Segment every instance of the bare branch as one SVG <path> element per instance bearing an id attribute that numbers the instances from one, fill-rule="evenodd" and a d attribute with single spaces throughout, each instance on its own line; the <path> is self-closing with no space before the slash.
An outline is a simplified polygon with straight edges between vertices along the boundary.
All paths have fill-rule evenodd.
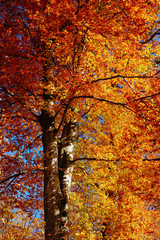
<path id="1" fill-rule="evenodd" d="M 74 99 L 76 99 L 80 98 L 85 99 L 87 98 L 92 99 L 99 101 L 106 102 L 113 105 L 122 106 L 126 108 L 132 112 L 134 112 L 136 114 L 138 114 L 138 116 L 148 121 L 153 121 L 148 119 L 140 113 L 135 112 L 134 110 L 127 106 L 126 103 L 115 102 L 110 100 L 98 98 L 93 96 L 87 96 L 83 95 L 85 96 L 76 96 L 72 98 Z"/>
<path id="2" fill-rule="evenodd" d="M 160 94 L 160 92 L 150 95 L 138 98 L 133 100 L 134 101 L 138 101 L 143 99 L 152 98 Z"/>
<path id="3" fill-rule="evenodd" d="M 25 148 L 21 151 L 17 153 L 22 153 L 31 146 L 32 146 L 33 143 L 37 141 L 37 139 L 39 139 L 42 135 L 43 134 L 39 134 L 36 138 L 25 147 L 23 147 Z"/>
<path id="4" fill-rule="evenodd" d="M 160 161 L 160 158 L 156 158 L 152 159 L 144 158 L 143 161 Z"/>
<path id="5" fill-rule="evenodd" d="M 145 41 L 144 41 L 140 43 L 145 44 L 151 41 L 156 35 L 160 35 L 160 29 L 159 29 L 149 37 L 150 38 Z"/>
<path id="6" fill-rule="evenodd" d="M 147 96 L 143 93 L 138 91 L 138 90 L 133 88 L 128 81 L 124 78 L 123 77 L 124 80 L 127 84 L 132 90 L 135 94 L 138 93 L 143 95 L 143 97 L 139 98 L 139 100 L 144 98 L 148 98 L 148 96 Z M 152 103 L 151 99 L 147 99 L 151 102 Z M 137 98 L 137 100 L 138 100 L 138 99 Z M 134 99 L 134 101 L 135 101 L 135 100 Z"/>
<path id="7" fill-rule="evenodd" d="M 25 102 L 21 102 L 15 95 L 14 93 L 13 93 L 9 90 L 2 86 L 0 86 L 4 91 L 12 97 L 14 97 L 12 98 L 18 102 L 23 106 L 35 117 L 36 117 L 37 120 L 38 116 L 38 115 L 30 109 L 28 107 Z"/>
<path id="8" fill-rule="evenodd" d="M 134 79 L 136 78 L 141 79 L 149 78 L 153 78 L 153 77 L 157 79 L 160 79 L 160 77 L 155 77 L 155 75 L 148 76 L 143 74 L 144 75 L 131 76 L 127 76 L 119 75 L 119 74 L 111 77 L 101 78 L 100 78 L 92 80 L 91 83 L 99 82 L 100 81 L 105 81 L 117 78 Z"/>
<path id="9" fill-rule="evenodd" d="M 15 174 L 5 179 L 0 182 L 0 185 L 8 181 L 9 181 L 9 180 L 14 178 L 14 179 L 20 176 L 21 175 L 23 175 L 27 173 L 28 172 L 21 172 L 16 174 Z"/>
<path id="10" fill-rule="evenodd" d="M 98 81 L 102 81 L 106 80 L 104 81 L 114 79 L 120 77 L 120 75 L 115 75 L 115 76 L 103 78 L 99 78 L 91 81 L 91 83 L 100 82 Z"/>
<path id="11" fill-rule="evenodd" d="M 0 185 L 10 180 L 11 179 L 12 179 L 5 187 L 5 189 L 0 193 L 0 197 L 2 195 L 11 184 L 13 181 L 21 175 L 23 175 L 27 173 L 28 172 L 21 172 L 16 174 L 15 174 L 5 179 L 0 182 Z"/>
<path id="12" fill-rule="evenodd" d="M 139 92 L 137 90 L 132 87 L 128 81 L 124 78 L 123 79 L 132 90 L 134 93 Z"/>
<path id="13" fill-rule="evenodd" d="M 114 1 L 117 5 L 124 15 L 128 17 L 128 14 L 126 12 L 123 7 L 122 8 L 118 1 L 114 0 Z"/>
<path id="14" fill-rule="evenodd" d="M 120 160 L 118 159 L 111 160 L 109 159 L 103 159 L 91 158 L 83 157 L 81 158 L 77 158 L 72 161 L 72 163 L 79 161 L 97 161 L 110 162 L 116 162 Z"/>
<path id="15" fill-rule="evenodd" d="M 37 120 L 27 117 L 15 115 L 9 117 L 5 116 L 6 119 L 13 119 L 18 118 L 19 119 L 23 119 L 27 121 L 32 121 L 37 123 Z M 0 115 L 2 112 L 1 110 Z"/>
<path id="16" fill-rule="evenodd" d="M 2 195 L 11 184 L 12 182 L 20 176 L 26 174 L 28 174 L 30 171 L 22 171 L 22 172 L 15 174 L 1 181 L 0 180 L 0 185 L 10 180 L 11 180 L 7 185 L 4 190 L 0 193 L 0 197 Z M 34 169 L 36 170 L 32 170 L 31 172 L 41 171 L 45 171 L 42 169 Z"/>
<path id="17" fill-rule="evenodd" d="M 125 103 L 116 102 L 109 100 L 96 97 L 92 96 L 87 96 L 83 95 L 81 96 L 76 96 L 72 98 L 75 99 L 79 99 L 80 98 L 85 99 L 90 98 L 88 99 L 93 99 L 98 101 L 110 103 L 110 104 L 123 106 L 127 107 Z"/>
<path id="18" fill-rule="evenodd" d="M 0 193 L 0 197 L 2 195 L 11 184 L 16 178 L 15 176 L 7 185 L 4 190 Z"/>

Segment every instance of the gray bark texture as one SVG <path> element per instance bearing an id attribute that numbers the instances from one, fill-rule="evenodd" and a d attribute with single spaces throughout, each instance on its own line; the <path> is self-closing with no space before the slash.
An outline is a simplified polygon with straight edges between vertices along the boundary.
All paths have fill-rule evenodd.
<path id="1" fill-rule="evenodd" d="M 57 137 L 57 131 L 53 125 L 53 120 L 51 116 L 44 110 L 41 115 L 40 120 L 41 124 L 43 133 L 42 138 L 44 153 L 44 205 L 45 227 L 45 240 L 58 240 L 67 239 L 69 231 L 68 226 L 68 205 L 69 195 L 71 187 L 71 181 L 73 169 L 73 145 L 76 133 L 75 123 L 70 122 L 65 124 L 62 131 L 60 140 Z"/>

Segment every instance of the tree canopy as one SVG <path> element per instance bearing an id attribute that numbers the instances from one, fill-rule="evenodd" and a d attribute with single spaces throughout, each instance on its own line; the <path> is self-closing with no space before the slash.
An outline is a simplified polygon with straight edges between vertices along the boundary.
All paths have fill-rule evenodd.
<path id="1" fill-rule="evenodd" d="M 119 0 L 66 0 L 62 1 L 52 0 L 14 0 L 8 1 L 2 0 L 0 4 L 0 56 L 0 98 L 1 126 L 0 131 L 1 165 L 0 169 L 1 175 L 2 228 L 0 238 L 7 239 L 74 239 L 158 239 L 160 234 L 158 224 L 159 220 L 160 198 L 159 188 L 160 184 L 159 171 L 160 163 L 160 135 L 160 47 L 158 38 L 160 34 L 159 17 L 160 4 L 158 0 Z M 15 215 L 22 216 L 15 220 Z M 23 228 L 23 236 L 19 236 Z M 43 221 L 43 211 L 45 216 Z"/>

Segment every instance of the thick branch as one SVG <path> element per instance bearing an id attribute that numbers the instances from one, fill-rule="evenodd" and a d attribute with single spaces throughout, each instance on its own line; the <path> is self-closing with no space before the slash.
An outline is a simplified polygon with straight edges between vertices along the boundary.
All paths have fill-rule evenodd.
<path id="1" fill-rule="evenodd" d="M 160 161 L 160 158 L 156 158 L 152 159 L 145 158 L 145 159 L 142 160 L 145 161 Z"/>

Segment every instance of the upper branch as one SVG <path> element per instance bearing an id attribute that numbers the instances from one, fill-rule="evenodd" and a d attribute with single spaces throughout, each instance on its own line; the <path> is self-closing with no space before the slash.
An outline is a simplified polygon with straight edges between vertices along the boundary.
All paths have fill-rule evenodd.
<path id="1" fill-rule="evenodd" d="M 5 92 L 13 98 L 13 99 L 19 103 L 24 107 L 38 120 L 38 116 L 34 111 L 29 108 L 25 102 L 23 102 L 16 97 L 14 93 L 13 93 L 9 90 L 2 86 L 0 86 Z"/>
<path id="2" fill-rule="evenodd" d="M 142 160 L 145 161 L 160 161 L 160 158 L 156 158 L 152 159 L 145 158 L 145 159 Z"/>
<path id="3" fill-rule="evenodd" d="M 116 102 L 109 100 L 96 97 L 92 96 L 87 96 L 83 95 L 81 96 L 76 96 L 72 98 L 75 99 L 79 99 L 80 98 L 85 99 L 90 98 L 88 99 L 93 99 L 98 101 L 105 102 L 115 105 L 118 105 L 126 107 L 128 106 L 124 103 Z"/>
<path id="4" fill-rule="evenodd" d="M 1 181 L 0 180 L 0 185 L 10 180 L 11 179 L 15 179 L 21 175 L 23 175 L 27 173 L 28 172 L 22 172 L 15 174 Z"/>
<path id="5" fill-rule="evenodd" d="M 160 94 L 160 92 L 150 95 L 138 98 L 133 100 L 134 101 L 136 101 L 144 99 L 152 98 Z"/>
<path id="6" fill-rule="evenodd" d="M 83 157 L 81 158 L 77 158 L 72 161 L 72 163 L 79 161 L 97 161 L 110 162 L 117 162 L 121 160 L 117 159 L 112 159 L 114 160 L 108 159 L 103 159 L 91 158 Z"/>
<path id="7" fill-rule="evenodd" d="M 160 35 L 160 29 L 159 29 L 149 37 L 150 38 L 145 41 L 144 41 L 140 43 L 145 44 L 151 41 L 155 36 Z"/>
<path id="8" fill-rule="evenodd" d="M 119 74 L 111 77 L 101 78 L 100 78 L 92 80 L 91 83 L 95 83 L 96 82 L 109 80 L 117 78 L 121 78 L 125 79 L 124 78 L 131 79 L 140 78 L 138 79 L 153 78 L 154 76 L 154 78 L 159 79 L 160 79 L 160 77 L 156 76 L 156 78 L 155 75 L 150 75 L 152 76 L 143 75 L 131 76 L 127 76 L 119 75 Z"/>
<path id="9" fill-rule="evenodd" d="M 10 181 L 6 186 L 4 190 L 0 193 L 0 196 L 4 193 L 6 189 L 10 186 L 12 182 L 18 178 L 18 177 L 29 173 L 29 171 L 22 171 L 22 172 L 14 174 L 11 176 L 2 180 L 1 182 L 0 180 L 0 185 L 4 183 L 9 181 L 10 179 Z M 42 169 L 36 169 L 30 172 L 41 171 L 45 171 Z"/>

